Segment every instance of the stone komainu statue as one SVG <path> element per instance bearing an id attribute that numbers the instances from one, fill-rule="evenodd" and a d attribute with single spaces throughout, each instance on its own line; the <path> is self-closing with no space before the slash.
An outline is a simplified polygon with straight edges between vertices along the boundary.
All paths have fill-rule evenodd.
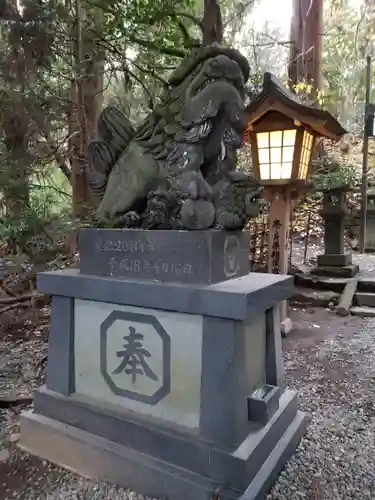
<path id="1" fill-rule="evenodd" d="M 217 228 L 230 230 L 243 229 L 250 218 L 257 215 L 258 207 L 256 200 L 260 190 L 256 182 L 242 172 L 236 171 L 236 151 L 242 144 L 246 121 L 244 109 L 245 83 L 249 75 L 248 61 L 237 51 L 214 44 L 198 49 L 174 71 L 159 102 L 137 131 L 122 112 L 111 106 L 103 110 L 98 122 L 98 134 L 100 139 L 90 144 L 88 154 L 88 176 L 91 189 L 101 200 L 96 216 L 101 220 L 114 221 L 116 226 L 152 229 L 196 229 Z"/>

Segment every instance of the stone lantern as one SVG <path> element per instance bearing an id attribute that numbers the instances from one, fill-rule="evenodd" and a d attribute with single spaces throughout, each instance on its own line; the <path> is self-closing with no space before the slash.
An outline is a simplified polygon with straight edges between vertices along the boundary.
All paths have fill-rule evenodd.
<path id="1" fill-rule="evenodd" d="M 375 188 L 370 188 L 367 192 L 368 204 L 367 202 L 366 223 L 367 232 L 366 239 L 365 250 L 368 252 L 375 252 Z"/>
<path id="2" fill-rule="evenodd" d="M 268 271 L 275 274 L 288 274 L 289 227 L 292 203 L 302 193 L 308 182 L 312 156 L 314 145 L 319 138 L 324 137 L 336 140 L 340 139 L 346 132 L 336 119 L 326 111 L 309 106 L 301 102 L 297 96 L 284 87 L 283 83 L 270 73 L 265 73 L 264 78 L 263 90 L 246 108 L 248 125 L 245 135 L 245 141 L 251 144 L 253 171 L 255 177 L 261 185 L 265 187 L 265 195 L 271 203 L 269 212 Z M 291 321 L 287 318 L 286 303 L 283 303 L 281 312 L 283 333 L 287 333 L 291 328 Z"/>
<path id="3" fill-rule="evenodd" d="M 365 120 L 365 133 L 367 137 L 374 137 L 375 135 L 375 105 L 370 103 L 366 105 Z"/>
<path id="4" fill-rule="evenodd" d="M 352 265 L 352 257 L 350 253 L 345 253 L 344 248 L 344 233 L 345 221 L 347 213 L 347 189 L 343 187 L 329 190 L 323 193 L 323 207 L 320 214 L 324 220 L 324 239 L 325 253 L 317 257 L 318 266 L 311 273 L 324 276 L 353 277 L 359 270 L 357 265 Z"/>

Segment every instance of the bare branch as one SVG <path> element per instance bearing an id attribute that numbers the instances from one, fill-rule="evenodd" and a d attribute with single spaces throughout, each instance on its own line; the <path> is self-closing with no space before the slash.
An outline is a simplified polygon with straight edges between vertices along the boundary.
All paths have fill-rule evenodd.
<path id="1" fill-rule="evenodd" d="M 237 12 L 227 20 L 224 24 L 224 29 L 238 17 L 240 17 L 244 14 L 248 7 L 252 6 L 254 4 L 254 0 L 246 0 L 248 1 L 243 4 L 241 4 L 241 5 Z"/>

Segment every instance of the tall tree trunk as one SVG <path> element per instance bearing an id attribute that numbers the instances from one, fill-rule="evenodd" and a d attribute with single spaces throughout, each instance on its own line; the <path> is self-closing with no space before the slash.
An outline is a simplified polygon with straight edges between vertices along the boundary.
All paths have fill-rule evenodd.
<path id="1" fill-rule="evenodd" d="M 215 42 L 222 43 L 223 37 L 223 26 L 220 6 L 219 4 L 219 0 L 204 0 L 203 29 L 204 27 L 203 38 L 203 45 L 209 45 Z"/>
<path id="2" fill-rule="evenodd" d="M 75 0 L 76 20 L 74 43 L 74 64 L 76 77 L 71 89 L 72 108 L 70 120 L 70 150 L 72 154 L 71 160 L 73 204 L 73 214 L 77 217 L 84 217 L 88 212 L 92 202 L 87 180 L 86 169 L 86 154 L 89 143 L 95 137 L 97 122 L 102 107 L 104 67 L 105 55 L 98 43 L 99 37 L 102 27 L 102 14 L 100 9 L 94 7 L 89 10 L 84 9 L 80 0 Z"/>
<path id="3" fill-rule="evenodd" d="M 323 42 L 324 23 L 323 20 L 323 0 L 293 0 L 293 13 L 291 25 L 291 39 L 292 43 L 290 55 L 289 68 L 289 80 L 293 86 L 302 81 L 312 85 L 313 97 L 316 97 L 317 90 L 321 88 L 322 72 Z"/>
<path id="4" fill-rule="evenodd" d="M 24 116 L 21 104 L 20 108 L 13 103 L 11 115 L 7 109 L 2 117 L 2 127 L 4 135 L 4 142 L 7 153 L 7 169 L 4 173 L 7 177 L 4 183 L 3 192 L 3 211 L 9 215 L 22 219 L 23 215 L 22 212 L 29 203 L 29 174 L 28 135 L 29 133 L 27 121 Z M 14 0 L 2 3 L 0 7 L 0 20 L 5 21 L 11 21 L 15 22 L 20 20 L 20 15 L 18 9 L 18 3 Z M 4 82 L 0 74 L 0 86 L 11 88 L 16 93 L 23 95 L 25 91 L 24 81 L 19 87 L 18 81 Z M 0 24 L 0 44 L 4 42 L 2 40 L 3 36 L 2 26 Z M 27 73 L 27 78 L 30 79 L 31 75 Z"/>
<path id="5" fill-rule="evenodd" d="M 27 128 L 19 114 L 15 111 L 14 117 L 3 124 L 3 129 L 5 137 L 4 140 L 7 152 L 7 161 L 6 178 L 3 189 L 3 198 L 5 213 L 15 219 L 21 222 L 25 215 L 25 211 L 29 206 L 29 175 L 28 134 Z M 15 237 L 8 238 L 8 246 L 11 253 L 17 253 L 17 242 Z"/>

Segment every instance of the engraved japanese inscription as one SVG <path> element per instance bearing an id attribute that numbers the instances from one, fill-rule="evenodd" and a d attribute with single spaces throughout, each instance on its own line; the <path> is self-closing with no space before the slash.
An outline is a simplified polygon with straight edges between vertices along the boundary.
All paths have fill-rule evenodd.
<path id="1" fill-rule="evenodd" d="M 110 389 L 114 394 L 151 405 L 155 405 L 169 393 L 171 388 L 171 350 L 170 337 L 155 316 L 151 315 L 115 310 L 103 321 L 100 327 L 100 367 L 102 375 Z"/>
<path id="2" fill-rule="evenodd" d="M 159 380 L 157 376 L 147 364 L 146 357 L 151 357 L 151 353 L 143 347 L 143 343 L 144 335 L 137 333 L 135 328 L 131 326 L 129 329 L 129 335 L 124 337 L 123 338 L 125 342 L 123 350 L 117 351 L 117 356 L 122 358 L 121 362 L 117 368 L 113 372 L 113 374 L 119 374 L 124 372 L 128 375 L 131 375 L 133 384 L 136 383 L 137 375 L 145 375 L 155 381 Z"/>
<path id="3" fill-rule="evenodd" d="M 95 252 L 113 255 L 108 259 L 109 273 L 110 277 L 129 273 L 135 276 L 142 275 L 150 276 L 153 275 L 160 277 L 167 276 L 193 275 L 195 271 L 194 267 L 190 262 L 178 260 L 172 261 L 166 261 L 161 258 L 155 258 L 156 246 L 154 242 L 147 241 L 143 241 L 139 239 L 127 240 L 112 240 L 109 239 L 96 242 L 95 248 Z M 163 254 L 163 248 L 158 248 L 159 253 Z"/>
<path id="4" fill-rule="evenodd" d="M 81 232 L 81 271 L 86 272 L 94 269 L 101 274 L 115 277 L 115 276 L 165 280 L 172 279 L 183 279 L 191 282 L 200 271 L 197 267 L 198 261 L 192 261 L 191 254 L 197 245 L 196 241 L 190 243 L 189 249 L 186 245 L 178 245 L 178 242 L 171 240 L 170 235 L 164 235 L 156 234 L 151 238 L 152 233 L 145 231 L 124 231 L 108 230 L 104 233 L 99 231 L 94 232 L 86 231 Z M 198 246 L 204 246 L 204 241 L 200 240 Z"/>
<path id="5" fill-rule="evenodd" d="M 101 276 L 184 283 L 211 284 L 247 274 L 249 269 L 248 255 L 249 251 L 249 235 L 247 231 L 232 233 L 225 231 L 157 231 L 102 229 L 91 229 L 87 228 L 80 231 L 80 273 L 85 274 L 92 274 Z"/>

